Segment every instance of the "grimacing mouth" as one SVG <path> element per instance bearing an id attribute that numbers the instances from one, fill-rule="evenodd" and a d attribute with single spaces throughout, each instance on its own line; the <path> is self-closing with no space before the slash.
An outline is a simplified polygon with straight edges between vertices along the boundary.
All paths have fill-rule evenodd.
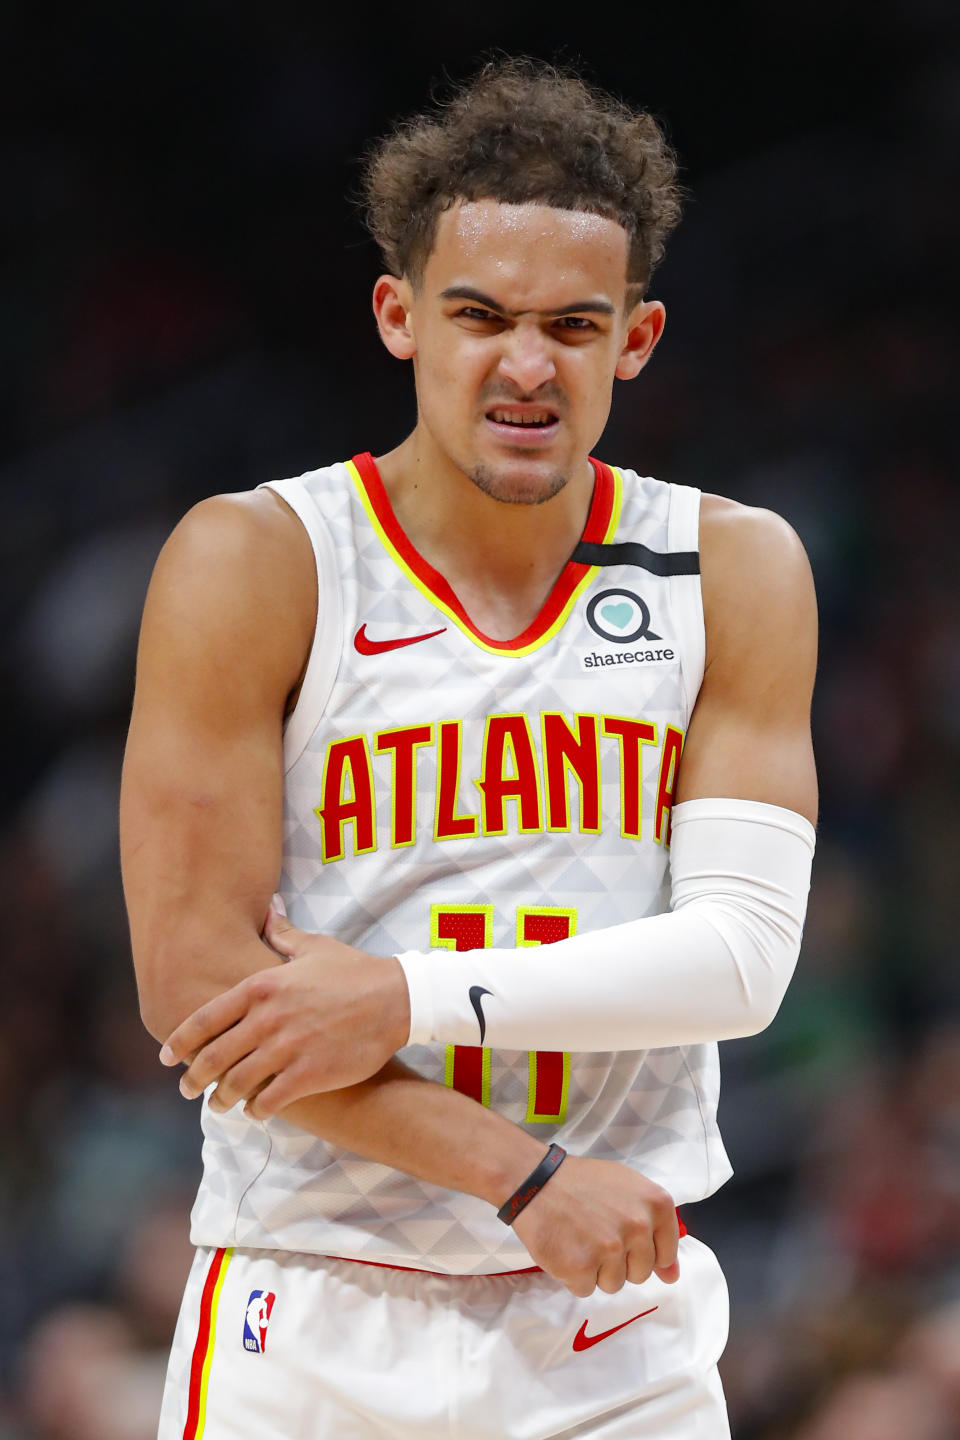
<path id="1" fill-rule="evenodd" d="M 556 422 L 559 418 L 556 412 L 548 407 L 538 406 L 517 406 L 507 404 L 494 406 L 486 411 L 486 418 L 496 423 L 527 427 L 542 428 Z"/>

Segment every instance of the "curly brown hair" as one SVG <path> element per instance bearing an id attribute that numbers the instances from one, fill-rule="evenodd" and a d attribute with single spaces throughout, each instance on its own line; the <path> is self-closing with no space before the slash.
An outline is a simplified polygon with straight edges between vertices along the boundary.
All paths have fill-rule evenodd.
<path id="1" fill-rule="evenodd" d="M 622 224 L 629 238 L 628 281 L 632 292 L 642 294 L 679 217 L 682 191 L 676 179 L 677 159 L 655 118 L 643 111 L 634 111 L 574 72 L 525 57 L 492 60 L 434 111 L 410 117 L 375 145 L 365 165 L 362 196 L 368 228 L 380 247 L 389 271 L 419 284 L 434 241 L 438 216 L 460 200 L 492 199 L 511 204 L 536 203 L 599 214 Z"/>

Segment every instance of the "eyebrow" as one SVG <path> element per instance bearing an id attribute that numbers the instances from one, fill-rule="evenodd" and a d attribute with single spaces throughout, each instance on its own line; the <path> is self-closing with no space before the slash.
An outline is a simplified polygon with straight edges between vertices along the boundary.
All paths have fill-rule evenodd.
<path id="1" fill-rule="evenodd" d="M 537 312 L 508 310 L 492 298 L 468 286 L 451 286 L 440 293 L 440 300 L 468 300 L 473 301 L 507 318 L 517 318 L 529 313 L 537 313 L 544 316 L 555 317 L 567 314 L 589 312 L 612 316 L 616 313 L 614 305 L 607 300 L 593 299 L 579 300 L 557 307 Z"/>

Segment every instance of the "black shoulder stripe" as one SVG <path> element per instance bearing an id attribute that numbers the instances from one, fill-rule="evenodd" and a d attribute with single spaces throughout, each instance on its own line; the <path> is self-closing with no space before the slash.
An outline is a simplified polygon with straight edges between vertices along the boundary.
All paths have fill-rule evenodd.
<path id="1" fill-rule="evenodd" d="M 638 542 L 625 542 L 606 544 L 580 541 L 570 557 L 572 561 L 593 566 L 631 565 L 642 568 L 657 576 L 665 577 L 700 574 L 699 552 L 657 552 Z"/>

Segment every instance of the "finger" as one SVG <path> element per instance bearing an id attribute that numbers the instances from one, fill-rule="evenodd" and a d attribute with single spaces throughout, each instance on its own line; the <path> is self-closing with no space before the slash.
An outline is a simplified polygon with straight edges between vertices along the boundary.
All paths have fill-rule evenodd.
<path id="1" fill-rule="evenodd" d="M 290 1105 L 310 1094 L 318 1093 L 317 1076 L 295 1062 L 279 1072 L 249 1100 L 245 1110 L 253 1119 L 263 1120 L 271 1118 Z"/>
<path id="2" fill-rule="evenodd" d="M 208 1102 L 211 1109 L 216 1113 L 222 1113 L 230 1109 L 240 1101 L 252 1098 L 270 1082 L 275 1073 L 274 1066 L 276 1062 L 271 1060 L 263 1048 L 259 1048 L 246 1055 L 225 1074 L 220 1079 Z"/>
<path id="3" fill-rule="evenodd" d="M 167 1039 L 160 1051 L 159 1057 L 162 1064 L 170 1066 L 185 1060 L 213 1039 L 237 1023 L 246 1013 L 249 1003 L 249 993 L 241 983 L 198 1008 L 179 1025 Z"/>
<path id="4" fill-rule="evenodd" d="M 648 1243 L 639 1247 L 631 1248 L 627 1258 L 626 1275 L 631 1284 L 642 1284 L 647 1280 L 653 1270 L 655 1257 L 652 1243 Z"/>
<path id="5" fill-rule="evenodd" d="M 201 1048 L 181 1077 L 179 1087 L 182 1095 L 188 1099 L 196 1098 L 211 1084 L 219 1080 L 257 1047 L 249 1024 L 240 1023 Z"/>
<path id="6" fill-rule="evenodd" d="M 604 1292 L 612 1294 L 621 1291 L 627 1279 L 627 1257 L 622 1254 L 617 1259 L 604 1262 L 600 1267 L 597 1278 L 597 1287 Z"/>
<path id="7" fill-rule="evenodd" d="M 264 929 L 264 937 L 274 950 L 288 958 L 294 957 L 303 933 L 290 923 L 285 916 L 276 909 L 272 903 L 268 911 Z"/>
<path id="8" fill-rule="evenodd" d="M 279 892 L 275 892 L 271 897 L 265 919 L 261 928 L 261 939 L 265 936 L 266 927 L 272 912 L 283 918 L 287 918 L 287 913 L 284 901 Z"/>
<path id="9" fill-rule="evenodd" d="M 654 1230 L 655 1260 L 653 1268 L 658 1277 L 666 1283 L 675 1283 L 679 1276 L 678 1248 L 679 1242 L 679 1225 L 675 1209 L 671 1206 L 665 1208 L 665 1212 Z"/>
<path id="10" fill-rule="evenodd" d="M 589 1298 L 595 1292 L 597 1281 L 596 1275 L 586 1276 L 581 1276 L 561 1281 L 574 1296 L 583 1299 Z"/>

